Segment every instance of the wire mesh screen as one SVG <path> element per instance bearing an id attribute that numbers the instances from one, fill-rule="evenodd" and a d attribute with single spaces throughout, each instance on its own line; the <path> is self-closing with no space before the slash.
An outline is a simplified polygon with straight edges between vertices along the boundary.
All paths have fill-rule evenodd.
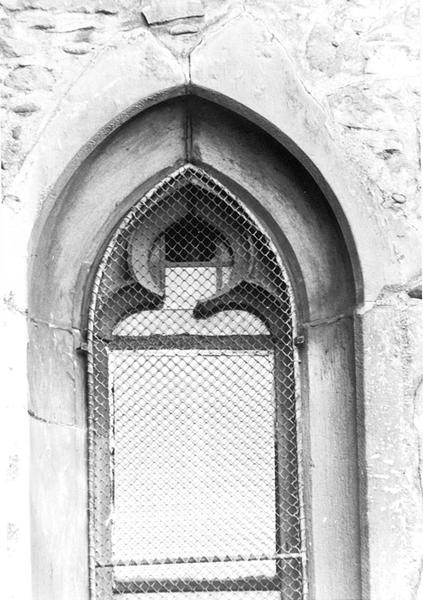
<path id="1" fill-rule="evenodd" d="M 92 597 L 103 600 L 116 597 L 161 600 L 300 600 L 304 599 L 303 554 L 297 451 L 296 416 L 291 304 L 283 271 L 270 241 L 255 220 L 229 192 L 200 169 L 187 165 L 156 187 L 133 207 L 108 243 L 95 280 L 89 322 L 89 403 L 90 543 Z"/>

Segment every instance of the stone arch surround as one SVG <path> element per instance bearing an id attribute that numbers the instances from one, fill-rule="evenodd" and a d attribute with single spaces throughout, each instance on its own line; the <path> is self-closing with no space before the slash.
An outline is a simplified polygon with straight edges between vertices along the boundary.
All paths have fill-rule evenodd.
<path id="1" fill-rule="evenodd" d="M 32 534 L 48 542 L 45 555 L 34 560 L 34 598 L 85 598 L 71 574 L 77 570 L 80 582 L 84 576 L 85 562 L 75 558 L 74 531 L 82 532 L 83 522 L 74 522 L 73 513 L 60 529 L 44 528 L 63 507 L 42 502 L 54 493 L 73 498 L 64 471 L 83 493 L 85 484 L 84 474 L 74 469 L 84 461 L 84 434 L 75 423 L 84 421 L 84 415 L 67 419 L 68 399 L 84 385 L 74 375 L 75 348 L 81 344 L 78 330 L 53 321 L 41 322 L 28 306 L 33 304 L 31 287 L 41 259 L 36 256 L 40 240 L 50 234 L 45 226 L 69 180 L 95 148 L 127 120 L 163 100 L 191 92 L 210 99 L 248 117 L 284 145 L 301 161 L 319 182 L 336 215 L 354 265 L 357 298 L 355 320 L 360 488 L 362 504 L 363 597 L 380 600 L 414 597 L 421 580 L 421 492 L 414 423 L 416 403 L 409 370 L 410 352 L 418 354 L 417 343 L 404 329 L 404 321 L 418 331 L 421 319 L 418 299 L 408 309 L 407 284 L 419 268 L 419 252 L 412 256 L 405 247 L 406 262 L 402 265 L 393 250 L 393 232 L 384 219 L 383 209 L 363 182 L 367 175 L 349 162 L 323 107 L 303 85 L 297 61 L 285 53 L 282 42 L 270 34 L 266 24 L 245 13 L 203 32 L 201 44 L 185 56 L 173 54 L 148 30 L 98 49 L 45 120 L 17 176 L 7 193 L 21 201 L 15 206 L 4 206 L 2 242 L 6 257 L 2 278 L 7 313 L 2 335 L 5 352 L 1 367 L 3 383 L 14 391 L 6 427 L 19 431 L 11 447 L 19 459 L 18 477 L 12 484 L 21 499 L 27 496 L 28 453 L 28 367 L 32 399 L 30 403 L 32 512 L 33 522 L 40 518 L 40 530 Z M 14 590 L 19 580 L 19 595 L 32 597 L 27 589 L 29 566 L 27 536 L 27 507 L 24 501 L 13 506 L 7 519 L 19 526 L 19 552 L 12 558 L 9 579 Z M 27 324 L 39 328 L 38 345 L 47 337 L 49 353 L 27 360 Z M 62 405 L 50 414 L 51 389 L 59 385 L 64 372 L 70 383 Z M 387 499 L 385 479 L 398 487 L 401 496 Z M 57 548 L 64 558 L 59 564 L 52 561 Z M 51 348 L 62 353 L 60 365 L 52 354 Z M 63 535 L 72 542 L 63 550 Z M 387 510 L 393 526 L 386 528 Z M 48 407 L 43 410 L 43 393 Z"/>
<path id="2" fill-rule="evenodd" d="M 126 121 L 147 108 L 168 98 L 192 93 L 214 101 L 253 121 L 292 152 L 319 183 L 338 219 L 352 257 L 360 303 L 374 301 L 384 285 L 397 279 L 393 248 L 383 229 L 375 202 L 338 146 L 330 130 L 328 116 L 321 106 L 303 86 L 292 62 L 279 41 L 271 37 L 263 24 L 247 14 L 230 21 L 216 31 L 205 32 L 203 42 L 186 56 L 175 56 L 149 32 L 143 32 L 143 38 L 134 43 L 101 51 L 75 81 L 51 118 L 27 158 L 20 174 L 11 189 L 28 207 L 28 218 L 37 221 L 30 237 L 34 246 L 43 224 L 64 184 L 82 161 L 109 135 Z M 265 52 L 256 51 L 265 42 Z M 232 61 L 225 60 L 230 54 Z"/>
<path id="3" fill-rule="evenodd" d="M 307 530 L 309 543 L 311 597 L 344 600 L 361 598 L 360 498 L 356 422 L 357 417 L 355 372 L 353 312 L 360 293 L 347 245 L 336 217 L 318 185 L 295 157 L 255 124 L 214 103 L 194 96 L 182 96 L 159 103 L 129 120 L 100 143 L 69 178 L 43 224 L 32 262 L 29 303 L 30 325 L 29 377 L 31 390 L 32 482 L 32 519 L 34 598 L 88 598 L 87 544 L 85 361 L 81 350 L 85 339 L 87 294 L 97 258 L 118 222 L 136 199 L 180 165 L 191 162 L 205 168 L 241 199 L 265 225 L 288 265 L 298 308 L 298 332 L 306 341 L 300 350 L 302 399 L 304 415 L 301 427 L 303 439 Z M 52 520 L 53 513 L 62 517 Z"/>

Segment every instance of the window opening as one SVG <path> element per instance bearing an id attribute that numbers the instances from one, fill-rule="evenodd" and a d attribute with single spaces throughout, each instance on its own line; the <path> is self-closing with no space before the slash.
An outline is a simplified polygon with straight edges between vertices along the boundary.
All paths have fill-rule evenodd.
<path id="1" fill-rule="evenodd" d="M 203 171 L 188 164 L 163 182 L 133 206 L 111 239 L 97 272 L 89 317 L 89 418 L 90 560 L 92 597 L 97 599 L 128 598 L 179 600 L 304 599 L 304 545 L 301 533 L 301 511 L 297 443 L 294 364 L 292 338 L 292 308 L 284 271 L 269 239 L 245 208 L 226 190 Z"/>

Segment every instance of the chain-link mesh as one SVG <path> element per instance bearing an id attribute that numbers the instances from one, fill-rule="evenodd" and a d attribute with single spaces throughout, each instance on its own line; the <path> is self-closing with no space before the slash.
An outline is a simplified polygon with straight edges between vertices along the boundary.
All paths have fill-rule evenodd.
<path id="1" fill-rule="evenodd" d="M 286 281 L 270 240 L 236 199 L 202 170 L 189 165 L 169 177 L 131 209 L 109 243 L 97 273 L 90 312 L 89 345 L 90 543 L 93 599 L 103 600 L 114 597 L 174 600 L 300 600 L 304 598 L 303 555 L 297 456 L 295 391 L 291 307 Z"/>

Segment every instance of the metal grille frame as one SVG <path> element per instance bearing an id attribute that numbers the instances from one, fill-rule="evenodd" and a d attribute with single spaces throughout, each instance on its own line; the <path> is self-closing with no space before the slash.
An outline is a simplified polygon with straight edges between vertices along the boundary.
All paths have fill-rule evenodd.
<path id="1" fill-rule="evenodd" d="M 286 270 L 274 245 L 262 226 L 244 204 L 201 168 L 187 164 L 163 180 L 133 206 L 116 229 L 103 255 L 95 278 L 88 318 L 88 442 L 90 592 L 93 599 L 110 600 L 114 598 L 183 598 L 220 599 L 223 593 L 240 592 L 234 599 L 253 592 L 274 592 L 282 600 L 305 600 L 307 596 L 305 539 L 301 454 L 301 440 L 298 424 L 302 420 L 293 332 L 295 328 L 295 306 Z M 113 541 L 114 478 L 115 474 L 114 444 L 116 425 L 110 404 L 109 357 L 112 352 L 138 353 L 164 350 L 189 352 L 202 350 L 225 352 L 270 352 L 274 356 L 273 371 L 275 390 L 275 473 L 275 552 L 149 557 L 136 556 L 124 559 L 114 556 Z M 248 311 L 263 321 L 268 332 L 235 334 L 226 332 L 227 323 L 212 334 L 195 332 L 160 335 L 116 331 L 116 325 L 136 314 L 159 314 L 164 304 L 157 298 L 164 293 L 165 282 L 158 272 L 167 261 L 159 258 L 160 267 L 141 264 L 146 256 L 146 246 L 134 251 L 138 230 L 145 234 L 145 225 L 156 223 L 158 237 L 180 219 L 184 211 L 175 210 L 175 203 L 190 195 L 190 207 L 198 201 L 200 217 L 207 216 L 206 242 L 214 235 L 213 218 L 236 248 L 219 261 L 193 261 L 193 266 L 206 263 L 223 272 L 223 268 L 232 269 L 230 279 L 210 298 L 197 301 L 192 313 L 199 322 L 229 311 Z M 116 573 L 119 568 L 135 569 L 181 565 L 241 565 L 267 562 L 275 563 L 275 573 L 271 576 L 264 575 L 204 577 L 140 577 L 137 571 L 134 577 L 119 578 Z M 236 239 L 236 227 L 231 229 L 231 221 L 237 221 L 238 232 L 244 230 L 255 249 Z M 254 263 L 261 260 L 267 265 L 259 278 L 254 271 Z M 148 255 L 166 253 L 166 240 Z M 193 251 L 198 253 L 199 239 L 194 236 Z M 189 220 L 184 232 L 199 224 Z M 178 247 L 179 238 L 170 235 L 172 245 Z M 122 260 L 133 264 L 122 268 Z M 225 230 L 225 216 L 230 224 Z M 237 251 L 241 258 L 236 265 Z M 182 266 L 191 267 L 186 260 Z M 178 248 L 174 254 L 182 255 Z"/>

